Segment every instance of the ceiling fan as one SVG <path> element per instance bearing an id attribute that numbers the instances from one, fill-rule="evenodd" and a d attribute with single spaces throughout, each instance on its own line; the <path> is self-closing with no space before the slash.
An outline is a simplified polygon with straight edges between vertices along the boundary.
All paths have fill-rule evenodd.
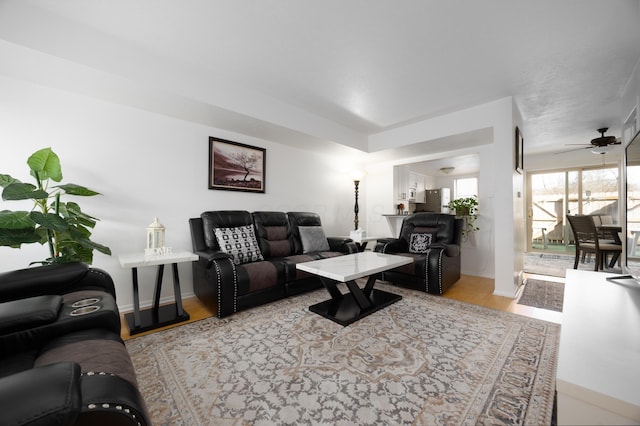
<path id="1" fill-rule="evenodd" d="M 597 130 L 602 136 L 595 138 L 591 140 L 590 144 L 566 144 L 569 145 L 581 145 L 585 147 L 581 148 L 578 148 L 567 151 L 563 151 L 559 153 L 564 153 L 573 151 L 581 149 L 591 149 L 591 152 L 595 154 L 606 154 L 610 149 L 610 145 L 620 145 L 621 141 L 614 136 L 605 136 L 606 131 L 607 133 L 608 128 L 601 128 Z"/>

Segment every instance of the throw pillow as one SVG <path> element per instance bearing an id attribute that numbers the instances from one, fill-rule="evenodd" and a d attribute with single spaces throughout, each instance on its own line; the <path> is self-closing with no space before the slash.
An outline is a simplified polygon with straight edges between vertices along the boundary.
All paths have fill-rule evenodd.
<path id="1" fill-rule="evenodd" d="M 410 237 L 409 252 L 416 254 L 423 254 L 427 253 L 432 243 L 433 239 L 433 234 L 429 233 L 413 233 Z"/>
<path id="2" fill-rule="evenodd" d="M 214 232 L 221 251 L 229 254 L 235 264 L 240 264 L 264 260 L 258 245 L 252 224 L 251 225 L 229 228 L 215 228 Z"/>
<path id="3" fill-rule="evenodd" d="M 321 226 L 300 226 L 299 229 L 303 249 L 303 253 L 319 252 L 324 251 L 329 251 L 330 249 L 327 239 Z"/>

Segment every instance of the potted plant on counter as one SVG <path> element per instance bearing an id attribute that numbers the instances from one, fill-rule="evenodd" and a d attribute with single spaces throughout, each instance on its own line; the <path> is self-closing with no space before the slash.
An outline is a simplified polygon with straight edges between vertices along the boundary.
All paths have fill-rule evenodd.
<path id="1" fill-rule="evenodd" d="M 448 206 L 451 210 L 455 211 L 456 217 L 463 218 L 464 220 L 464 225 L 462 233 L 463 239 L 467 239 L 470 233 L 480 230 L 475 224 L 477 217 L 478 203 L 477 196 L 457 198 L 451 201 Z"/>
<path id="2" fill-rule="evenodd" d="M 90 229 L 94 228 L 98 219 L 83 212 L 76 202 L 61 202 L 61 195 L 84 196 L 92 196 L 100 194 L 83 186 L 70 183 L 58 185 L 52 185 L 62 181 L 62 173 L 59 157 L 49 148 L 43 148 L 32 155 L 26 160 L 36 184 L 24 183 L 7 174 L 0 174 L 0 187 L 4 188 L 2 192 L 3 201 L 16 200 L 33 200 L 34 205 L 31 211 L 22 211 L 0 210 L 0 245 L 18 248 L 23 244 L 36 243 L 48 245 L 50 256 L 44 260 L 31 263 L 47 264 L 80 261 L 91 265 L 93 257 L 93 249 L 110 256 L 111 252 L 109 248 L 90 240 L 91 233 Z"/>

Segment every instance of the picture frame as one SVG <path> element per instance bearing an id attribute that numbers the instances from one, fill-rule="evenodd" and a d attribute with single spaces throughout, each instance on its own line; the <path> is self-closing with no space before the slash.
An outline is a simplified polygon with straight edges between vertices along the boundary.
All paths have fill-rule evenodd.
<path id="1" fill-rule="evenodd" d="M 214 137 L 209 137 L 209 165 L 208 188 L 214 190 L 221 190 L 265 193 L 266 149 Z"/>
<path id="2" fill-rule="evenodd" d="M 516 126 L 515 131 L 515 171 L 522 174 L 524 169 L 523 165 L 524 155 L 524 142 L 522 134 L 518 126 Z"/>

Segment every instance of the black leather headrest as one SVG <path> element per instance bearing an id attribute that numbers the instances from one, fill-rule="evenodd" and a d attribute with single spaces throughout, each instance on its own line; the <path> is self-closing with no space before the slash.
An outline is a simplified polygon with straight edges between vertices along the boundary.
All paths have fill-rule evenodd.
<path id="1" fill-rule="evenodd" d="M 216 250 L 220 248 L 219 247 L 213 230 L 216 228 L 230 228 L 244 226 L 254 224 L 251 215 L 248 211 L 228 210 L 223 210 L 221 211 L 211 211 L 203 212 L 201 215 L 203 226 L 205 243 L 208 248 Z"/>
<path id="2" fill-rule="evenodd" d="M 453 243 L 455 239 L 455 216 L 447 214 L 431 213 L 416 213 L 404 219 L 400 235 L 405 241 L 410 242 L 411 234 L 415 232 L 416 228 L 422 229 L 426 229 L 435 234 L 436 238 L 434 242 L 449 243 Z"/>

